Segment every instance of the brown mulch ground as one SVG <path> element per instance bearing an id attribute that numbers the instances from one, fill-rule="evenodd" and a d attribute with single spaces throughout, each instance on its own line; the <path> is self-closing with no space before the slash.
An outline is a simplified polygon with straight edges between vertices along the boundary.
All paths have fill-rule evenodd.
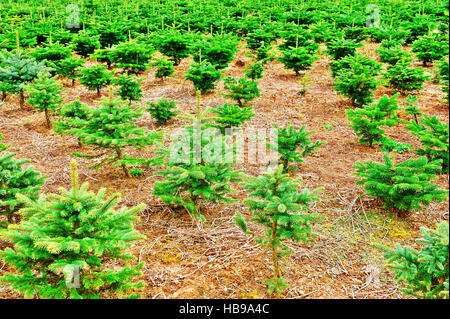
<path id="1" fill-rule="evenodd" d="M 324 187 L 320 202 L 313 205 L 311 211 L 327 217 L 315 227 L 318 237 L 308 244 L 287 243 L 294 251 L 283 265 L 283 275 L 291 286 L 283 295 L 269 296 L 262 281 L 272 275 L 270 254 L 239 231 L 232 218 L 237 210 L 249 216 L 242 202 L 246 194 L 238 184 L 233 195 L 238 201 L 232 205 L 208 204 L 203 208 L 207 222 L 203 224 L 194 223 L 186 213 L 173 211 L 152 194 L 152 186 L 158 178 L 149 171 L 143 178 L 125 179 L 119 169 L 103 167 L 96 171 L 87 168 L 91 163 L 84 159 L 78 159 L 81 181 L 89 182 L 94 190 L 104 187 L 122 193 L 122 204 L 130 206 L 143 202 L 148 205 L 135 227 L 148 238 L 130 249 L 139 261 L 145 261 L 143 298 L 405 298 L 391 274 L 385 270 L 382 255 L 370 245 L 374 242 L 389 244 L 395 242 L 416 246 L 415 240 L 420 236 L 419 230 L 421 226 L 432 227 L 438 222 L 448 219 L 448 202 L 431 204 L 428 208 L 402 219 L 383 210 L 378 202 L 370 198 L 359 199 L 364 190 L 355 184 L 357 177 L 353 175 L 355 161 L 381 161 L 384 152 L 359 144 L 344 111 L 351 107 L 346 98 L 339 97 L 333 89 L 328 57 L 323 55 L 306 74 L 311 80 L 305 96 L 298 95 L 301 80 L 276 61 L 269 63 L 259 84 L 263 96 L 251 103 L 256 115 L 244 126 L 270 129 L 272 123 L 285 127 L 289 122 L 297 127 L 304 125 L 315 132 L 311 137 L 326 142 L 315 155 L 306 159 L 292 174 L 302 177 L 303 186 L 310 189 Z M 0 133 L 5 135 L 3 142 L 10 144 L 19 157 L 29 158 L 37 169 L 48 176 L 44 192 L 56 192 L 60 186 L 70 187 L 69 163 L 74 151 L 80 152 L 75 138 L 57 135 L 46 128 L 43 114 L 19 109 L 17 97 L 9 97 L 0 111 Z M 191 82 L 185 81 L 183 75 L 191 61 L 185 60 L 177 67 L 176 76 L 162 82 L 154 78 L 154 72 L 150 70 L 141 76 L 144 93 L 142 104 L 164 98 L 177 101 L 178 109 L 184 113 L 195 114 L 196 100 Z M 428 81 L 418 96 L 421 110 L 448 123 L 449 111 L 439 84 Z M 79 96 L 82 102 L 95 105 L 96 95 L 78 84 L 74 88 L 66 86 L 66 103 Z M 148 113 L 137 124 L 153 129 L 166 131 L 168 135 L 186 121 L 175 119 L 163 127 L 158 126 Z M 419 147 L 418 140 L 400 125 L 387 130 L 388 137 Z M 243 47 L 225 73 L 232 76 L 242 76 L 242 63 L 249 64 L 251 60 Z M 228 100 L 219 95 L 223 90 L 222 82 L 217 90 L 202 97 L 202 107 L 214 107 Z M 248 174 L 259 175 L 264 167 L 263 163 L 247 164 L 235 166 Z M 0 285 L 0 298 L 20 298 L 18 294 Z M 360 51 L 374 58 L 377 44 L 367 43 Z M 448 175 L 441 175 L 435 182 L 442 188 L 448 190 Z M 376 99 L 390 93 L 388 89 L 381 87 L 374 94 Z M 406 152 L 398 156 L 398 161 L 415 157 L 414 152 Z M 9 266 L 0 264 L 0 276 Z M 434 70 L 428 66 L 427 72 L 434 75 Z M 329 130 L 321 125 L 331 125 L 333 129 Z M 144 156 L 151 156 L 143 152 L 139 153 Z M 81 151 L 90 150 L 84 146 Z"/>

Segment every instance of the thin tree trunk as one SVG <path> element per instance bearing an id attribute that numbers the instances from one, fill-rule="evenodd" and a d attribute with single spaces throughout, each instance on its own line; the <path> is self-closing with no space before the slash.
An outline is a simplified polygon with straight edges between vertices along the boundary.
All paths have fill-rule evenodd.
<path id="1" fill-rule="evenodd" d="M 279 278 L 281 277 L 280 274 L 279 263 L 277 247 L 274 244 L 276 238 L 277 224 L 277 220 L 275 219 L 272 226 L 272 239 L 271 237 L 272 242 L 271 247 L 272 245 L 272 253 L 274 272 L 274 276 L 275 278 Z"/>
<path id="2" fill-rule="evenodd" d="M 51 126 L 50 115 L 47 108 L 46 110 L 45 108 L 45 115 L 47 128 L 49 128 L 50 130 Z"/>
<path id="3" fill-rule="evenodd" d="M 121 164 L 121 166 L 127 178 L 131 178 L 131 175 L 128 169 L 125 164 Z M 120 161 L 122 158 L 122 153 L 121 149 L 117 147 L 116 149 L 117 157 Z"/>

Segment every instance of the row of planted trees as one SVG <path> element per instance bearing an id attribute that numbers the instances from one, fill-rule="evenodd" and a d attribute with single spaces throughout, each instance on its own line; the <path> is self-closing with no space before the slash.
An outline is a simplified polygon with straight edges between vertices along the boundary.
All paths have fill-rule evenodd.
<path id="1" fill-rule="evenodd" d="M 102 100 L 97 108 L 90 108 L 78 101 L 64 106 L 60 111 L 61 120 L 54 123 L 57 132 L 76 136 L 80 144 L 90 145 L 101 152 L 87 158 L 102 158 L 94 166 L 105 164 L 119 165 L 127 177 L 131 177 L 129 165 L 163 165 L 164 170 L 159 173 L 165 179 L 154 184 L 154 193 L 162 198 L 166 204 L 184 207 L 194 218 L 204 219 L 201 209 L 201 201 L 232 201 L 229 195 L 232 182 L 243 181 L 249 193 L 246 203 L 254 216 L 251 220 L 264 226 L 267 231 L 261 236 L 253 233 L 241 213 L 235 216 L 236 223 L 248 234 L 255 237 L 262 245 L 271 247 L 274 275 L 266 282 L 270 291 L 280 292 L 288 285 L 282 278 L 279 259 L 290 251 L 283 242 L 289 239 L 307 241 L 312 235 L 311 222 L 323 217 L 308 213 L 309 202 L 317 200 L 318 191 L 300 190 L 301 185 L 288 174 L 289 163 L 300 162 L 322 144 L 318 141 L 312 142 L 308 137 L 311 133 L 303 127 L 297 130 L 291 125 L 281 129 L 277 127 L 279 160 L 284 164 L 274 171 L 255 178 L 235 171 L 229 163 L 224 163 L 223 159 L 227 154 L 220 153 L 206 161 L 196 161 L 195 148 L 190 148 L 183 161 L 173 160 L 170 155 L 173 148 L 162 151 L 162 157 L 157 156 L 150 159 L 133 158 L 124 153 L 130 147 L 139 149 L 159 143 L 162 139 L 161 132 L 148 132 L 134 123 L 144 111 L 121 99 L 114 98 L 111 89 L 109 97 Z M 15 249 L 7 249 L 1 254 L 5 261 L 12 264 L 21 274 L 8 273 L 3 280 L 28 296 L 53 297 L 89 298 L 113 292 L 127 293 L 143 284 L 132 284 L 132 278 L 138 275 L 141 265 L 134 267 L 127 266 L 118 271 L 104 270 L 104 263 L 112 258 L 130 258 L 122 252 L 133 242 L 142 238 L 131 226 L 142 206 L 116 211 L 114 207 L 120 199 L 119 194 L 104 199 L 104 189 L 97 194 L 89 192 L 87 184 L 80 186 L 77 179 L 76 165 L 72 163 L 72 188 L 58 195 L 38 196 L 44 178 L 31 168 L 24 171 L 21 162 L 13 160 L 15 154 L 5 153 L 2 174 L 2 208 L 7 207 L 8 222 L 17 223 L 19 208 L 22 222 L 1 232 L 2 236 L 12 241 Z M 419 208 L 435 200 L 445 200 L 445 193 L 429 182 L 443 168 L 441 158 L 430 162 L 425 158 L 397 164 L 387 157 L 385 164 L 373 163 L 358 163 L 356 167 L 368 194 L 381 198 L 388 208 L 394 207 L 403 212 Z M 198 141 L 201 150 L 215 143 L 225 143 L 226 138 L 201 133 L 210 128 L 219 128 L 218 134 L 224 135 L 224 129 L 239 126 L 254 115 L 248 103 L 256 92 L 247 89 L 256 87 L 255 82 L 262 74 L 263 59 L 246 70 L 246 76 L 238 81 L 232 78 L 226 81 L 229 95 L 236 103 L 223 105 L 214 110 L 201 110 L 200 95 L 198 91 L 197 114 L 189 119 L 194 123 L 184 128 L 189 141 Z M 430 253 L 431 259 L 409 258 L 411 252 L 407 249 L 388 252 L 398 257 L 392 259 L 393 264 L 402 258 L 423 271 L 428 263 L 434 262 L 440 273 L 427 272 L 431 284 L 419 285 L 426 296 L 440 296 L 448 282 L 448 262 L 442 261 L 442 246 L 433 232 L 428 232 L 430 247 L 438 250 L 439 254 Z M 56 80 L 41 72 L 33 83 L 23 88 L 30 93 L 29 103 L 45 110 L 59 108 L 61 90 Z M 386 97 L 376 104 L 363 108 L 378 124 L 368 128 L 380 133 L 379 126 L 392 124 L 395 119 L 396 102 Z M 162 100 L 149 105 L 149 111 L 162 124 L 176 114 L 173 103 Z M 354 127 L 363 128 L 360 135 L 372 145 L 383 140 L 365 136 L 366 114 L 348 114 L 354 117 Z M 68 288 L 65 281 L 73 273 L 74 265 L 82 270 L 82 289 Z M 408 267 L 408 277 L 414 286 L 418 279 Z M 424 125 L 417 122 L 419 135 L 424 136 Z M 447 281 L 442 280 L 442 267 L 447 270 Z M 445 234 L 445 225 L 439 227 L 439 234 Z M 399 145 L 387 146 L 388 150 L 399 149 Z M 199 69 L 203 69 L 202 58 L 199 53 Z M 34 269 L 43 269 L 39 274 L 33 273 Z M 448 164 L 448 137 L 447 133 L 447 160 Z M 413 100 L 409 108 L 414 109 Z"/>

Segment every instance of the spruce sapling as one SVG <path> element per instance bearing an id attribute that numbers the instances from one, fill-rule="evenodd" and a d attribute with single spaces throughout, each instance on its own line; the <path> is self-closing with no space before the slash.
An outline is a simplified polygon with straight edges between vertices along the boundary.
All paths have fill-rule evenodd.
<path id="1" fill-rule="evenodd" d="M 112 268 L 107 265 L 134 258 L 131 254 L 125 252 L 131 245 L 145 237 L 133 228 L 133 223 L 137 218 L 136 214 L 146 208 L 143 204 L 129 209 L 124 207 L 117 211 L 115 207 L 121 199 L 120 194 L 116 193 L 106 197 L 106 189 L 102 189 L 97 193 L 90 191 L 88 182 L 79 186 L 76 164 L 72 161 L 71 189 L 61 189 L 59 194 L 41 195 L 37 200 L 21 195 L 17 197 L 25 207 L 20 211 L 27 218 L 18 225 L 0 231 L 0 237 L 14 244 L 14 248 L 7 248 L 0 252 L 0 258 L 14 270 L 10 272 L 5 272 L 0 281 L 24 295 L 25 298 L 86 299 L 111 297 L 115 296 L 123 297 L 143 286 L 142 282 L 134 282 L 135 278 L 141 276 L 142 263 L 135 266 L 126 265 Z"/>
<path id="2" fill-rule="evenodd" d="M 45 114 L 46 124 L 48 128 L 51 128 L 51 116 L 53 112 L 57 110 L 60 106 L 63 99 L 60 95 L 63 91 L 59 82 L 56 77 L 52 78 L 49 73 L 40 73 L 36 79 L 25 87 L 25 91 L 30 94 L 28 101 L 29 104 L 40 112 L 44 112 Z"/>
<path id="3" fill-rule="evenodd" d="M 307 213 L 310 203 L 319 200 L 316 196 L 321 189 L 317 189 L 311 192 L 306 189 L 300 192 L 300 185 L 297 180 L 292 179 L 288 174 L 282 173 L 285 169 L 280 164 L 273 173 L 267 173 L 257 177 L 248 176 L 245 189 L 250 192 L 245 203 L 249 208 L 253 215 L 252 221 L 264 226 L 266 230 L 265 234 L 255 239 L 260 245 L 267 246 L 271 249 L 273 269 L 273 278 L 266 280 L 269 292 L 279 293 L 286 289 L 288 285 L 282 277 L 282 273 L 279 259 L 291 252 L 289 248 L 282 242 L 291 239 L 298 242 L 299 241 L 308 242 L 313 236 L 311 223 L 324 217 L 317 214 Z M 235 219 L 238 226 L 247 234 L 251 234 L 245 221 L 241 214 L 236 214 Z"/>

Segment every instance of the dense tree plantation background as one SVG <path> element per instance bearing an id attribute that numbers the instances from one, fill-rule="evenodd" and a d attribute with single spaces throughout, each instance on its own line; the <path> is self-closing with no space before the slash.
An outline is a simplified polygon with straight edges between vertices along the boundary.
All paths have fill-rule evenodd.
<path id="1" fill-rule="evenodd" d="M 449 178 L 449 2 L 445 0 L 165 0 L 21 0 L 0 0 L 0 299 L 41 298 L 240 298 L 449 299 Z"/>

